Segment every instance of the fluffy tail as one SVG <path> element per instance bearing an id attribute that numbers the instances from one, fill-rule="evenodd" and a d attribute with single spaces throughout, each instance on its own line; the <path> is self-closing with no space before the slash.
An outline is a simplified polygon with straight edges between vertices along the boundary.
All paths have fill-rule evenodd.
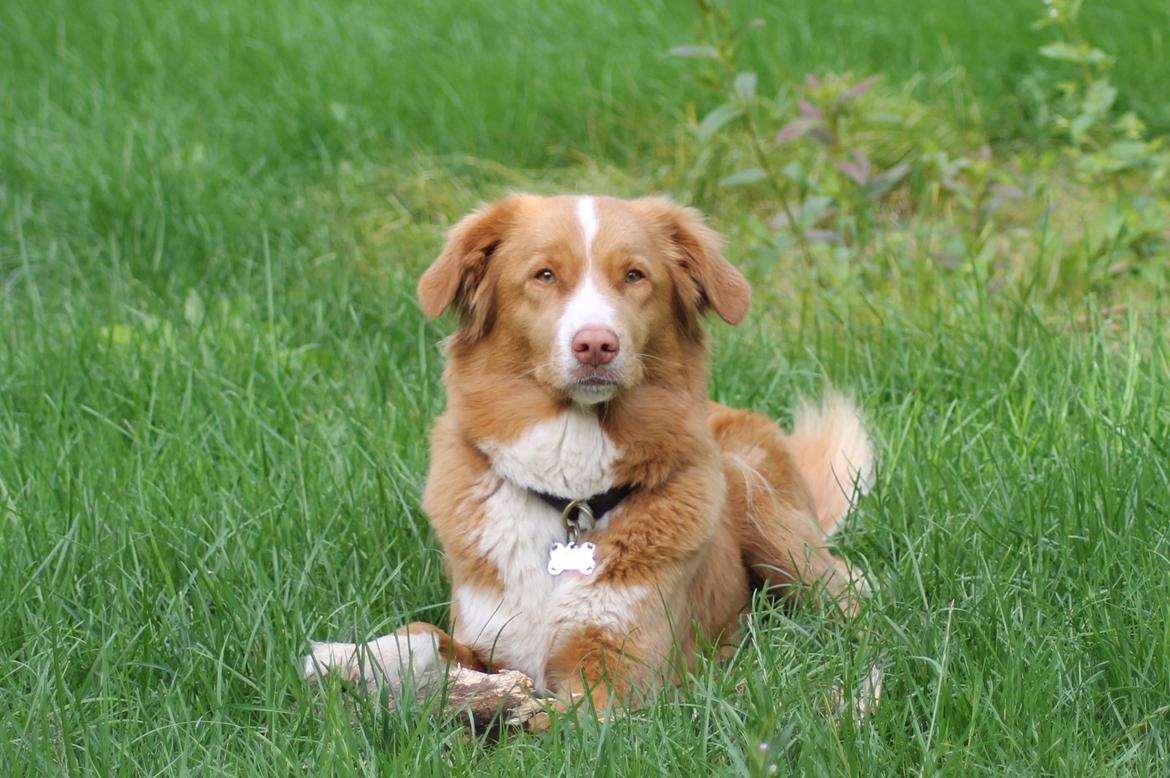
<path id="1" fill-rule="evenodd" d="M 838 394 L 828 393 L 819 407 L 803 401 L 797 409 L 793 431 L 786 441 L 798 471 L 807 485 L 813 498 L 818 522 L 828 535 L 834 534 L 857 499 L 872 487 L 874 475 L 874 457 L 872 443 L 857 408 L 850 400 Z"/>

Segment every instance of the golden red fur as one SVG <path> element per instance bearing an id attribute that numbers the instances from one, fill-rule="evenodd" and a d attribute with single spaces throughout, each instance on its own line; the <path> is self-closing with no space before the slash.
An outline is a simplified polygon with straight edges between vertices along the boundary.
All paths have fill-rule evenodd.
<path id="1" fill-rule="evenodd" d="M 754 586 L 789 587 L 796 582 L 829 595 L 847 612 L 855 610 L 863 581 L 827 550 L 827 539 L 872 477 L 872 448 L 854 408 L 839 396 L 799 413 L 792 437 L 765 417 L 707 401 L 707 358 L 700 318 L 709 309 L 733 325 L 745 317 L 752 295 L 747 281 L 722 255 L 718 238 L 696 212 L 657 198 L 633 200 L 515 195 L 468 216 L 452 229 L 442 253 L 418 284 L 422 311 L 431 318 L 453 308 L 460 322 L 447 344 L 447 409 L 435 424 L 423 506 L 445 551 L 452 590 L 452 632 L 413 624 L 369 644 L 317 644 L 305 670 L 312 676 L 324 667 L 353 677 L 370 672 L 393 682 L 403 672 L 422 672 L 445 658 L 478 667 L 520 669 L 566 702 L 588 694 L 596 706 L 675 677 L 689 666 L 702 645 L 732 640 Z M 545 568 L 550 543 L 566 539 L 559 515 L 536 492 L 581 500 L 623 484 L 634 488 L 584 539 L 596 544 L 596 571 L 552 576 Z"/>

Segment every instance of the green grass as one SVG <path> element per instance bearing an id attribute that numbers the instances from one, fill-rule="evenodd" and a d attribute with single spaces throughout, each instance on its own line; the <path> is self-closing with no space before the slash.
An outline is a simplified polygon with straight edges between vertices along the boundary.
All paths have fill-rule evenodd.
<path id="1" fill-rule="evenodd" d="M 994 239 L 961 244 L 959 268 L 936 265 L 921 251 L 936 226 L 951 246 L 952 213 L 923 209 L 910 224 L 883 216 L 874 229 L 900 242 L 819 254 L 811 270 L 771 231 L 760 192 L 712 193 L 684 113 L 716 105 L 685 62 L 659 56 L 669 46 L 698 39 L 695 18 L 670 4 L 479 4 L 431 3 L 6 3 L 0 11 L 0 592 L 1 774 L 565 773 L 621 775 L 763 773 L 773 761 L 781 773 L 1153 775 L 1170 758 L 1170 379 L 1165 241 L 1129 245 L 1121 271 L 1092 220 L 1119 201 L 1157 210 L 1165 183 L 1076 184 L 1034 127 L 1029 79 L 1048 85 L 1060 77 L 1034 53 L 1045 36 L 1027 28 L 1035 9 L 1007 1 L 950 8 L 924 2 L 755 4 L 736 13 L 769 19 L 742 55 L 770 89 L 827 68 L 880 71 L 909 90 L 941 122 L 967 121 L 973 107 L 1003 169 L 1030 182 L 1008 259 Z M 449 223 L 478 201 L 512 187 L 633 193 L 664 189 L 704 203 L 757 287 L 757 306 L 740 330 L 714 325 L 713 395 L 787 419 L 797 393 L 817 393 L 827 378 L 856 394 L 880 443 L 881 478 L 843 538 L 844 552 L 870 569 L 880 589 L 862 619 L 872 637 L 854 644 L 810 614 L 753 609 L 749 637 L 731 663 L 705 663 L 686 688 L 611 724 L 584 723 L 491 746 L 428 714 L 354 716 L 333 690 L 318 698 L 303 685 L 296 661 L 308 639 L 373 637 L 412 619 L 445 620 L 441 554 L 418 507 L 429 422 L 442 406 L 437 343 L 449 325 L 423 323 L 411 291 Z M 1087 10 L 1096 43 L 1121 56 L 1113 77 L 1124 102 L 1156 128 L 1170 128 L 1160 72 L 1170 20 L 1163 2 L 1135 0 Z M 860 728 L 824 708 L 836 679 L 856 680 L 876 658 L 887 668 L 887 693 L 872 722 Z M 1042 215 L 1050 191 L 1082 207 L 1062 212 Z"/>

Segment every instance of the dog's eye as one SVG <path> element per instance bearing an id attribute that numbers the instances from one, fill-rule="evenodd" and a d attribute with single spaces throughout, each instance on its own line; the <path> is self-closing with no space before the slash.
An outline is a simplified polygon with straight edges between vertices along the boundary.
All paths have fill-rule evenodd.
<path id="1" fill-rule="evenodd" d="M 645 278 L 645 274 L 641 271 L 636 269 L 629 269 L 626 274 L 626 283 L 635 283 Z"/>
<path id="2" fill-rule="evenodd" d="M 533 277 L 537 280 L 543 283 L 550 284 L 555 280 L 555 275 L 549 268 L 543 268 L 535 273 Z"/>

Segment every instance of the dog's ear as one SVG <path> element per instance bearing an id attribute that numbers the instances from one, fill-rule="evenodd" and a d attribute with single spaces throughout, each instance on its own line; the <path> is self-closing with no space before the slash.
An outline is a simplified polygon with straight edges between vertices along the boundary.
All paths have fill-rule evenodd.
<path id="1" fill-rule="evenodd" d="M 697 327 L 697 317 L 711 307 L 722 319 L 733 325 L 740 323 L 746 315 L 751 302 L 752 293 L 750 285 L 744 276 L 722 256 L 720 236 L 707 225 L 699 212 L 691 208 L 680 206 L 664 198 L 645 198 L 634 202 L 634 207 L 665 242 L 667 255 L 680 275 L 676 277 L 679 299 L 687 323 Z"/>
<path id="2" fill-rule="evenodd" d="M 449 231 L 445 245 L 440 254 L 420 279 L 417 289 L 421 310 L 428 319 L 435 319 L 452 305 L 459 312 L 461 323 L 457 338 L 472 341 L 484 336 L 491 322 L 493 291 L 486 282 L 490 259 L 504 241 L 514 222 L 524 196 L 513 195 L 465 216 Z"/>

